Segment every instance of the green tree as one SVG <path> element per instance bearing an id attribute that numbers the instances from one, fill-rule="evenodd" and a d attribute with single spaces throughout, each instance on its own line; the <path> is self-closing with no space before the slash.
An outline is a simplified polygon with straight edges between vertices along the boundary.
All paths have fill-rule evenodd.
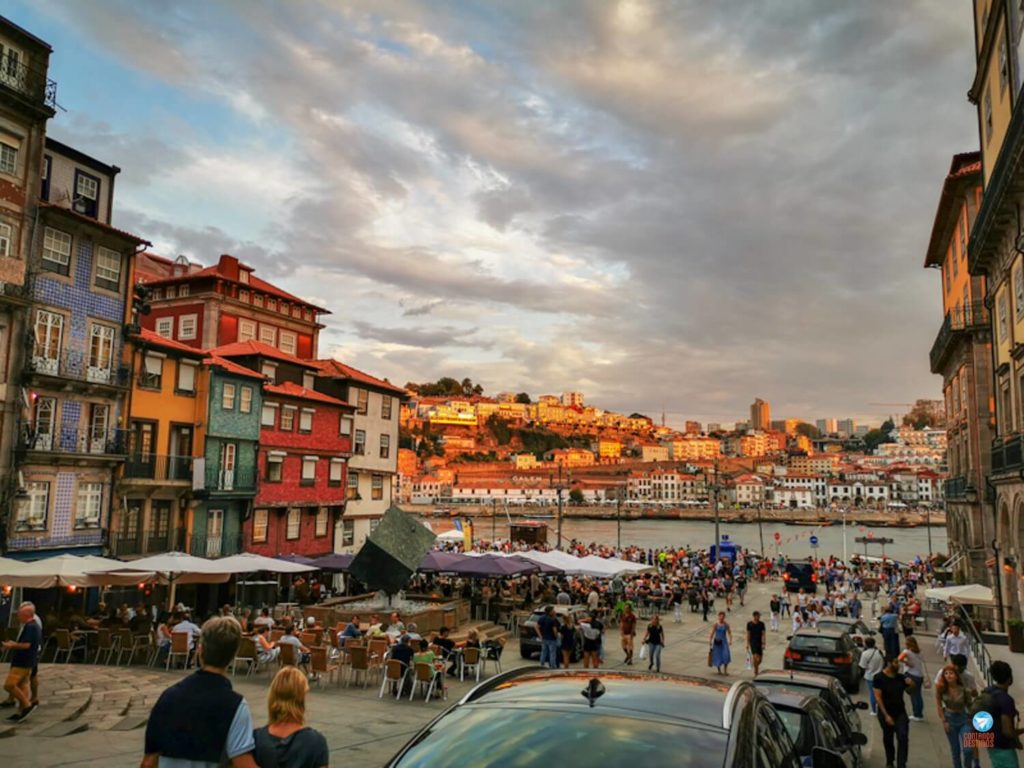
<path id="1" fill-rule="evenodd" d="M 508 425 L 504 420 L 499 418 L 497 414 L 490 414 L 484 424 L 494 437 L 499 445 L 508 445 L 512 437 L 512 431 Z"/>
<path id="2" fill-rule="evenodd" d="M 531 404 L 531 398 L 529 394 L 525 392 L 522 392 L 515 395 L 515 403 L 526 404 Z"/>
<path id="3" fill-rule="evenodd" d="M 799 422 L 796 427 L 797 434 L 803 435 L 811 439 L 818 439 L 821 435 L 820 430 L 815 426 L 805 422 Z"/>
<path id="4" fill-rule="evenodd" d="M 585 499 L 583 491 L 577 488 L 570 489 L 569 498 L 569 503 L 575 505 L 581 505 L 584 503 Z"/>

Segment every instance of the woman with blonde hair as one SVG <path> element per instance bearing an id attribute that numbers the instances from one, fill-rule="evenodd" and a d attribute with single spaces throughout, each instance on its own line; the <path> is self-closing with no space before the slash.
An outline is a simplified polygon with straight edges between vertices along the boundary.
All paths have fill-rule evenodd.
<path id="1" fill-rule="evenodd" d="M 254 761 L 262 768 L 325 768 L 329 762 L 329 754 L 326 739 L 321 733 L 304 725 L 305 717 L 305 701 L 308 690 L 308 682 L 304 674 L 293 666 L 285 666 L 278 672 L 271 684 L 268 696 L 268 724 L 254 731 L 255 745 Z"/>

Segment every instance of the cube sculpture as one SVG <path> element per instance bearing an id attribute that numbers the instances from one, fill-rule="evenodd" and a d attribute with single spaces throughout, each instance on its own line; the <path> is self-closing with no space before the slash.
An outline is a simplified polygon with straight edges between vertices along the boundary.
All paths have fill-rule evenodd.
<path id="1" fill-rule="evenodd" d="M 372 591 L 382 590 L 389 595 L 395 594 L 405 586 L 418 567 L 424 555 L 432 548 L 436 535 L 416 519 L 404 513 L 397 507 L 391 507 L 385 513 L 376 529 L 369 536 L 349 567 L 349 573 Z"/>

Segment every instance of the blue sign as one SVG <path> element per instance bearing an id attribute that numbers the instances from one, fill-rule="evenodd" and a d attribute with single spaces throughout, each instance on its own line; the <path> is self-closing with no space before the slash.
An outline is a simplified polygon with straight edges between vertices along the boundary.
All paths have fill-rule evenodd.
<path id="1" fill-rule="evenodd" d="M 975 729 L 981 733 L 986 733 L 991 730 L 994 724 L 994 720 L 991 714 L 986 711 L 979 711 L 972 717 L 972 723 Z"/>
<path id="2" fill-rule="evenodd" d="M 809 540 L 811 547 L 817 548 L 819 544 L 818 536 L 812 535 Z"/>

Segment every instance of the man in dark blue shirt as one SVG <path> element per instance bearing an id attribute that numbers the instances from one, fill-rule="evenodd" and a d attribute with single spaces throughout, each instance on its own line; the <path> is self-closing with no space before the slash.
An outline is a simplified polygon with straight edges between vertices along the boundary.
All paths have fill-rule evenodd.
<path id="1" fill-rule="evenodd" d="M 993 745 L 988 751 L 991 764 L 996 768 L 1018 765 L 1017 751 L 1020 737 L 1024 730 L 1019 727 L 1019 716 L 1013 697 L 1007 692 L 1013 681 L 1012 668 L 1005 661 L 994 661 L 989 668 L 994 685 L 984 691 L 992 700 L 993 731 L 994 735 Z"/>
<path id="2" fill-rule="evenodd" d="M 19 723 L 29 716 L 38 705 L 32 703 L 30 686 L 31 676 L 38 663 L 38 654 L 41 638 L 41 632 L 35 620 L 34 608 L 29 604 L 23 604 L 17 612 L 22 628 L 17 641 L 4 641 L 3 648 L 14 651 L 11 661 L 11 665 L 4 686 L 8 694 L 17 700 L 20 706 L 19 712 L 7 718 L 9 722 Z"/>
<path id="3" fill-rule="evenodd" d="M 544 608 L 544 613 L 537 621 L 535 627 L 542 644 L 540 659 L 541 666 L 549 665 L 553 670 L 558 668 L 559 642 L 559 623 L 555 615 L 554 605 L 549 605 Z"/>

